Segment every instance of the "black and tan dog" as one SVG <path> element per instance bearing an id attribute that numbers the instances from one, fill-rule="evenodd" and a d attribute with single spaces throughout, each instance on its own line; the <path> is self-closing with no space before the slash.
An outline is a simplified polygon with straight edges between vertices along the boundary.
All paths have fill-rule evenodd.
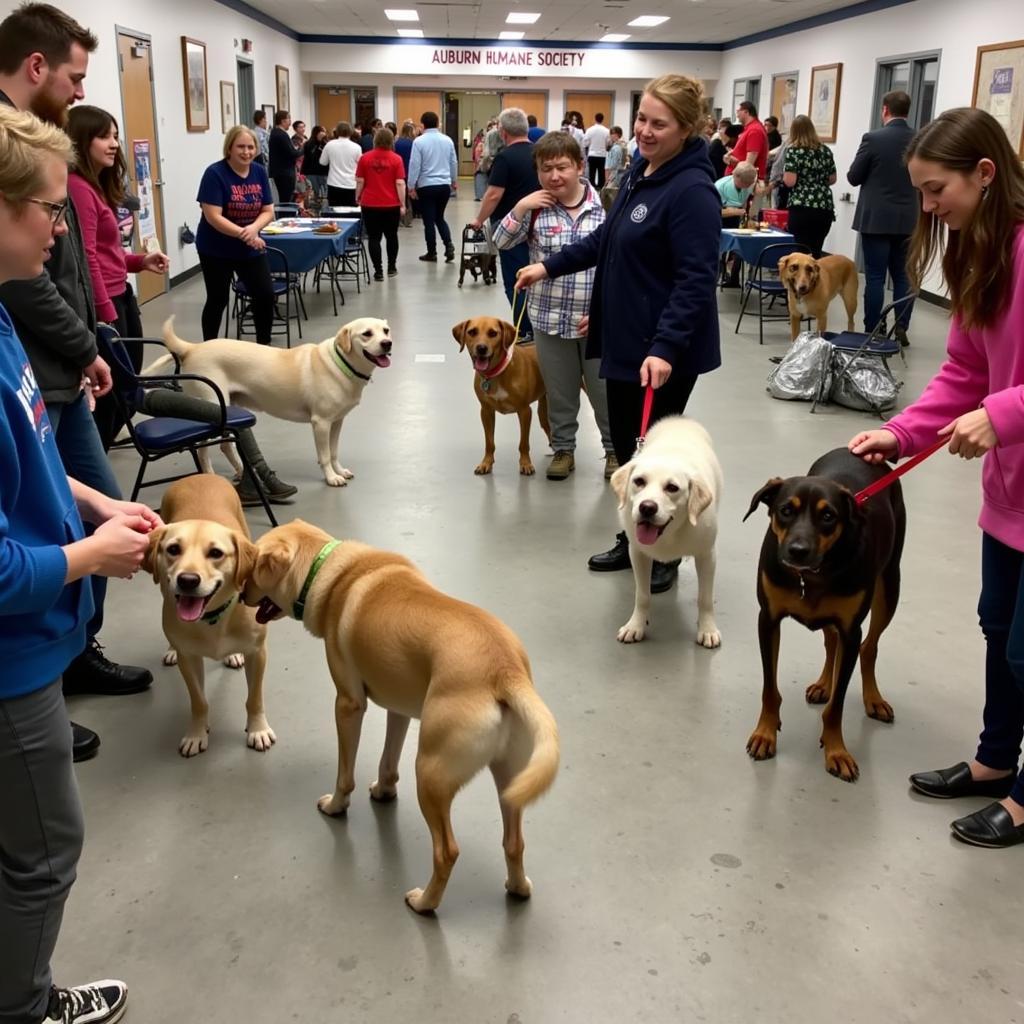
<path id="1" fill-rule="evenodd" d="M 760 610 L 758 629 L 764 680 L 760 718 L 746 748 L 756 761 L 772 757 L 776 752 L 781 700 L 777 680 L 781 620 L 790 616 L 812 630 L 824 630 L 825 660 L 819 679 L 807 688 L 806 699 L 811 704 L 825 703 L 821 740 L 828 772 L 852 783 L 860 773 L 856 762 L 844 744 L 842 729 L 843 702 L 859 652 L 866 715 L 884 722 L 893 722 L 893 709 L 879 693 L 875 674 L 878 640 L 894 615 L 900 590 L 900 563 L 907 523 L 900 485 L 897 481 L 859 507 L 853 495 L 889 471 L 887 465 L 870 465 L 843 448 L 826 453 L 811 466 L 808 476 L 769 480 L 754 496 L 744 520 L 763 502 L 769 508 L 770 523 L 761 549 L 757 588 Z M 862 641 L 862 627 L 870 611 L 871 617 L 866 638 Z"/>

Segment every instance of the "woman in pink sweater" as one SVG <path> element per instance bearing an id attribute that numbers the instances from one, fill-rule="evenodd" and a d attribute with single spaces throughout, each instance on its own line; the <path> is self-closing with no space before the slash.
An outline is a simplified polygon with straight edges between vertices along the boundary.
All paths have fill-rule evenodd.
<path id="1" fill-rule="evenodd" d="M 944 363 L 918 400 L 879 429 L 860 433 L 851 440 L 849 450 L 873 462 L 916 454 L 939 436 L 949 437 L 949 453 L 968 459 L 984 456 L 980 622 L 986 641 L 986 696 L 979 747 L 973 761 L 910 776 L 914 789 L 931 797 L 990 796 L 1003 798 L 951 824 L 955 835 L 967 843 L 998 848 L 1024 842 L 1024 772 L 1017 774 L 1024 724 L 1024 170 L 1001 125 L 985 111 L 961 107 L 944 113 L 916 134 L 907 151 L 909 175 L 922 197 L 922 210 L 911 246 L 910 272 L 917 286 L 945 240 L 942 267 L 954 311 Z"/>

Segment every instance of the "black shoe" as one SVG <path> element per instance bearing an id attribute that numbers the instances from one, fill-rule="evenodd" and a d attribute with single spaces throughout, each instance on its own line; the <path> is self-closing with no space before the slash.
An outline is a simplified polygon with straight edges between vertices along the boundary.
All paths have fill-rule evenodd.
<path id="1" fill-rule="evenodd" d="M 261 480 L 264 491 L 270 504 L 276 504 L 285 505 L 294 503 L 289 499 L 298 492 L 298 488 L 281 481 L 272 473 L 267 480 Z M 262 507 L 262 502 L 259 494 L 251 483 L 244 479 L 234 485 L 235 489 L 243 508 L 249 508 Z"/>
<path id="2" fill-rule="evenodd" d="M 73 762 L 78 763 L 88 760 L 96 755 L 100 746 L 100 739 L 97 733 L 75 722 L 71 722 L 73 742 Z"/>
<path id="3" fill-rule="evenodd" d="M 114 1024 L 122 1018 L 126 1009 L 127 987 L 123 982 L 107 979 L 68 989 L 52 988 L 45 1020 L 57 1021 L 61 1024 Z"/>
<path id="4" fill-rule="evenodd" d="M 1015 826 L 1010 814 L 1000 803 L 996 802 L 979 811 L 951 822 L 951 829 L 958 839 L 973 845 L 994 848 L 1002 848 L 1024 843 L 1024 826 Z"/>
<path id="5" fill-rule="evenodd" d="M 656 594 L 668 591 L 675 582 L 678 576 L 679 559 L 666 563 L 655 561 L 652 566 L 651 587 L 651 593 Z"/>
<path id="6" fill-rule="evenodd" d="M 894 335 L 902 347 L 909 347 L 910 343 L 906 330 L 902 325 L 896 325 L 894 331 Z"/>
<path id="7" fill-rule="evenodd" d="M 914 790 L 924 795 L 935 798 L 946 799 L 968 796 L 984 796 L 1001 798 L 1009 795 L 1015 780 L 1015 771 L 1002 778 L 976 781 L 972 778 L 969 765 L 965 762 L 961 762 L 949 768 L 912 774 L 909 781 Z"/>
<path id="8" fill-rule="evenodd" d="M 445 248 L 445 262 L 450 263 L 454 261 L 455 257 L 455 250 L 453 245 L 450 245 Z"/>
<path id="9" fill-rule="evenodd" d="M 398 272 L 397 267 L 389 267 L 387 271 L 387 277 L 393 277 L 397 276 Z"/>
<path id="10" fill-rule="evenodd" d="M 150 686 L 153 680 L 151 672 L 146 668 L 112 663 L 102 652 L 102 648 L 94 637 L 88 644 L 85 650 L 68 666 L 63 675 L 63 691 L 65 695 L 89 694 L 124 695 L 142 692 Z"/>
<path id="11" fill-rule="evenodd" d="M 429 253 L 429 252 L 422 255 L 418 258 L 420 261 L 427 262 L 437 262 L 437 257 L 436 253 Z"/>
<path id="12" fill-rule="evenodd" d="M 384 281 L 384 272 L 380 269 L 375 269 L 373 276 L 374 281 Z"/>
<path id="13" fill-rule="evenodd" d="M 591 556 L 588 560 L 588 569 L 599 572 L 608 572 L 624 570 L 631 567 L 628 542 L 625 532 L 619 532 L 616 537 L 616 541 L 613 547 L 607 551 Z"/>

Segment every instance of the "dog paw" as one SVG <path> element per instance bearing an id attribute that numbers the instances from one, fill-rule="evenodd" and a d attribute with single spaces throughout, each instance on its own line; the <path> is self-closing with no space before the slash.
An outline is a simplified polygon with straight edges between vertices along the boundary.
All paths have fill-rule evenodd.
<path id="1" fill-rule="evenodd" d="M 777 730 L 759 726 L 748 739 L 746 749 L 751 758 L 755 760 L 766 760 L 774 757 L 777 749 Z"/>
<path id="2" fill-rule="evenodd" d="M 713 649 L 717 648 L 721 646 L 721 636 L 714 623 L 699 623 L 696 639 L 696 643 L 704 648 Z"/>
<path id="3" fill-rule="evenodd" d="M 521 880 L 515 881 L 511 879 L 507 879 L 505 883 L 506 892 L 511 896 L 522 900 L 529 899 L 532 894 L 532 883 L 528 877 L 524 875 Z"/>
<path id="4" fill-rule="evenodd" d="M 889 703 L 879 696 L 876 700 L 869 701 L 865 701 L 865 708 L 867 716 L 876 720 L 887 723 L 892 723 L 894 720 L 894 711 L 892 707 Z"/>
<path id="5" fill-rule="evenodd" d="M 338 798 L 333 792 L 320 797 L 317 803 L 318 810 L 325 815 L 334 817 L 344 815 L 347 811 L 349 802 L 348 798 Z"/>
<path id="6" fill-rule="evenodd" d="M 397 797 L 397 789 L 395 785 L 387 786 L 375 781 L 369 786 L 369 791 L 371 798 L 375 801 L 384 803 L 394 801 Z"/>
<path id="7" fill-rule="evenodd" d="M 208 746 L 208 730 L 186 735 L 179 743 L 179 753 L 186 758 L 190 758 L 204 752 Z"/>
<path id="8" fill-rule="evenodd" d="M 520 474 L 526 476 L 535 475 L 536 470 L 531 461 L 521 461 L 519 470 Z"/>
<path id="9" fill-rule="evenodd" d="M 632 617 L 627 623 L 620 627 L 617 633 L 617 640 L 622 643 L 626 644 L 639 642 L 643 640 L 645 636 L 645 628 L 647 624 L 646 620 L 639 620 Z"/>
<path id="10" fill-rule="evenodd" d="M 829 685 L 819 682 L 815 682 L 807 687 L 805 693 L 806 703 L 815 705 L 827 703 L 830 697 L 831 689 Z"/>
<path id="11" fill-rule="evenodd" d="M 347 479 L 343 476 L 336 473 L 332 469 L 332 471 L 325 472 L 325 480 L 328 485 L 332 487 L 343 487 L 347 485 Z"/>
<path id="12" fill-rule="evenodd" d="M 831 751 L 826 750 L 825 757 L 826 769 L 830 774 L 850 783 L 855 782 L 859 776 L 859 768 L 853 756 L 844 748 L 839 748 Z"/>
<path id="13" fill-rule="evenodd" d="M 240 669 L 244 667 L 245 661 L 243 653 L 233 653 L 223 659 L 223 664 L 227 667 L 234 669 Z"/>
<path id="14" fill-rule="evenodd" d="M 485 460 L 477 465 L 474 470 L 474 475 L 489 475 L 492 471 L 493 465 L 493 461 L 489 461 Z"/>
<path id="15" fill-rule="evenodd" d="M 416 912 L 422 914 L 432 913 L 435 909 L 436 905 L 429 905 L 424 898 L 424 890 L 417 888 L 407 892 L 405 895 L 405 901 L 410 908 Z"/>
<path id="16" fill-rule="evenodd" d="M 353 471 L 337 463 L 333 463 L 332 467 L 337 474 L 341 476 L 346 480 L 350 480 L 354 478 L 355 475 Z"/>
<path id="17" fill-rule="evenodd" d="M 257 720 L 250 722 L 246 728 L 248 747 L 257 751 L 262 752 L 268 751 L 276 741 L 276 735 L 264 717 L 260 716 Z"/>
<path id="18" fill-rule="evenodd" d="M 163 656 L 162 661 L 163 665 L 168 666 L 175 666 L 178 662 L 178 655 L 176 650 L 170 647 Z"/>

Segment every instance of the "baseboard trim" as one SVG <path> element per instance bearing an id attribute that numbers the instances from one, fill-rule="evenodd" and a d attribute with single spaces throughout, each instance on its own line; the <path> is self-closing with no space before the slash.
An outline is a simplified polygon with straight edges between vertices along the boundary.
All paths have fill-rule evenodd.
<path id="1" fill-rule="evenodd" d="M 941 307 L 947 310 L 951 310 L 951 302 L 948 297 L 922 289 L 919 293 L 919 297 L 927 302 Z"/>
<path id="2" fill-rule="evenodd" d="M 201 273 L 201 266 L 197 264 L 187 270 L 177 275 L 173 276 L 170 280 L 170 286 L 172 289 L 186 282 Z"/>

